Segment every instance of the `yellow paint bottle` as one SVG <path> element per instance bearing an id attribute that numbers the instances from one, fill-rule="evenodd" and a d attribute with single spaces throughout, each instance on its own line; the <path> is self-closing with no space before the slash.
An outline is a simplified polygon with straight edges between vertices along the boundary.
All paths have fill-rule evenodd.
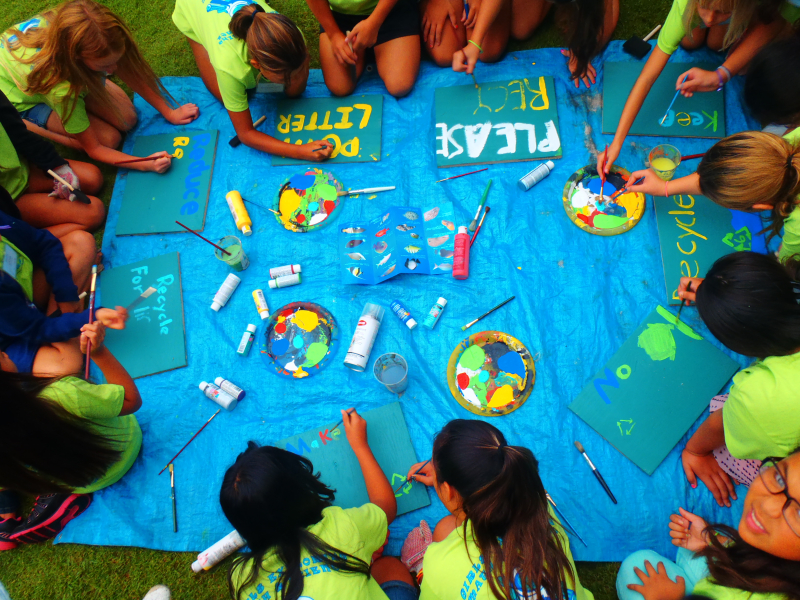
<path id="1" fill-rule="evenodd" d="M 238 191 L 232 190 L 226 196 L 226 200 L 231 213 L 234 219 L 237 229 L 240 229 L 245 236 L 250 236 L 252 232 L 252 223 L 242 197 Z"/>

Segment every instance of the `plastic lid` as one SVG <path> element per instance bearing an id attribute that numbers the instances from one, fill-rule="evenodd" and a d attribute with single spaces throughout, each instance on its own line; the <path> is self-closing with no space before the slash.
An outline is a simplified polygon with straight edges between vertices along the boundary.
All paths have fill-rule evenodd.
<path id="1" fill-rule="evenodd" d="M 259 312 L 259 313 L 262 320 L 266 320 L 269 319 L 270 315 L 269 315 L 268 311 L 263 311 L 263 310 Z"/>
<path id="2" fill-rule="evenodd" d="M 277 287 L 277 285 L 276 280 L 272 279 L 270 279 L 268 283 L 270 289 L 276 289 Z"/>
<path id="3" fill-rule="evenodd" d="M 549 169 L 554 169 L 555 164 L 553 163 L 554 162 L 549 160 L 544 163 L 548 166 Z"/>
<path id="4" fill-rule="evenodd" d="M 459 226 L 458 229 L 458 234 L 467 234 L 468 232 L 468 228 L 465 226 Z"/>
<path id="5" fill-rule="evenodd" d="M 212 301 L 211 309 L 218 312 L 222 306 L 219 302 L 215 301 L 213 303 Z"/>
<path id="6" fill-rule="evenodd" d="M 385 312 L 384 307 L 380 305 L 368 302 L 365 306 L 362 312 L 362 316 L 370 315 L 378 321 L 382 322 Z"/>
<path id="7" fill-rule="evenodd" d="M 193 572 L 196 573 L 200 573 L 203 569 L 201 564 L 198 559 L 198 561 L 194 561 L 191 566 Z"/>
<path id="8" fill-rule="evenodd" d="M 225 379 L 221 377 L 217 377 L 215 380 L 215 384 L 218 386 L 222 385 L 221 384 L 224 380 Z"/>
<path id="9" fill-rule="evenodd" d="M 252 324 L 248 324 L 246 330 L 251 333 L 255 333 L 257 329 L 256 325 Z"/>
<path id="10" fill-rule="evenodd" d="M 407 327 L 411 330 L 412 330 L 417 326 L 417 322 L 412 318 L 409 318 L 406 322 Z"/>
<path id="11" fill-rule="evenodd" d="M 441 306 L 445 306 L 447 304 L 447 300 L 443 297 L 440 297 L 437 303 L 443 305 Z"/>
<path id="12" fill-rule="evenodd" d="M 201 391 L 205 391 L 209 384 L 207 382 L 203 381 L 199 384 L 199 388 Z"/>
<path id="13" fill-rule="evenodd" d="M 250 226 L 244 225 L 241 229 L 242 233 L 246 236 L 250 236 L 252 234 L 252 230 Z"/>

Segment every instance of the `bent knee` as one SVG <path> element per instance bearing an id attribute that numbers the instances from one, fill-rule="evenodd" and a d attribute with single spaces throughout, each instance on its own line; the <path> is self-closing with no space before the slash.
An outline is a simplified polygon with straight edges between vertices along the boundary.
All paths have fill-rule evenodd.
<path id="1" fill-rule="evenodd" d="M 109 148 L 118 148 L 122 140 L 122 134 L 119 130 L 112 126 L 101 128 L 96 134 L 100 144 Z"/>
<path id="2" fill-rule="evenodd" d="M 409 81 L 386 81 L 385 84 L 387 92 L 396 98 L 400 98 L 404 97 L 410 93 L 414 86 L 415 80 L 411 80 Z"/>
<path id="3" fill-rule="evenodd" d="M 356 86 L 355 82 L 343 81 L 334 81 L 328 82 L 326 79 L 325 83 L 332 95 L 339 97 L 351 95 L 354 91 Z"/>
<path id="4" fill-rule="evenodd" d="M 76 230 L 67 234 L 60 239 L 66 253 L 77 255 L 93 257 L 96 253 L 96 241 L 93 235 L 87 231 L 83 230 Z"/>
<path id="5" fill-rule="evenodd" d="M 97 194 L 102 187 L 103 183 L 103 176 L 101 170 L 96 165 L 86 162 L 81 171 L 80 176 L 81 190 L 89 194 Z"/>
<path id="6" fill-rule="evenodd" d="M 137 125 L 138 121 L 138 116 L 132 105 L 131 107 L 122 109 L 121 112 L 122 120 L 121 124 L 120 129 L 125 132 L 129 131 Z"/>
<path id="7" fill-rule="evenodd" d="M 95 231 L 101 227 L 105 220 L 106 214 L 106 210 L 105 206 L 101 200 L 94 196 L 89 196 L 91 203 L 92 204 L 86 205 L 86 209 L 85 214 L 82 220 L 84 227 L 85 225 L 86 232 L 91 231 Z M 90 234 L 88 234 L 92 240 L 94 243 L 94 237 Z"/>

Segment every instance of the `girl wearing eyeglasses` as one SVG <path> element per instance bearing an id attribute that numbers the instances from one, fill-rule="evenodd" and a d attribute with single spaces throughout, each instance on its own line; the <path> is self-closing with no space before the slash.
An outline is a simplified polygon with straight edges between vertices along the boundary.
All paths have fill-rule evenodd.
<path id="1" fill-rule="evenodd" d="M 709 525 L 700 517 L 682 509 L 671 516 L 669 525 L 672 542 L 678 549 L 676 561 L 671 561 L 652 551 L 647 550 L 634 553 L 622 563 L 617 579 L 617 595 L 622 600 L 679 600 L 690 594 L 721 600 L 775 600 L 800 598 L 800 482 L 800 447 L 785 460 L 769 459 L 764 461 L 745 499 L 744 510 L 737 529 L 722 525 Z"/>

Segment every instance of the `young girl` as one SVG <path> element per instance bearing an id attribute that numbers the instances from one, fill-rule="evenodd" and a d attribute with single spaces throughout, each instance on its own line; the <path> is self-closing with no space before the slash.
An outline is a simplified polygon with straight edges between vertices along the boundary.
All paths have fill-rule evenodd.
<path id="1" fill-rule="evenodd" d="M 386 542 L 389 524 L 394 520 L 397 508 L 394 492 L 367 444 L 367 422 L 353 410 L 349 414 L 342 410 L 343 424 L 347 438 L 358 460 L 365 481 L 370 502 L 360 507 L 345 509 L 332 506 L 334 491 L 319 480 L 307 458 L 270 446 L 260 447 L 252 441 L 225 474 L 220 494 L 221 506 L 227 518 L 246 541 L 249 551 L 234 561 L 229 574 L 229 586 L 233 599 L 256 597 L 296 600 L 300 598 L 364 600 L 414 600 L 417 596 L 411 576 L 399 560 L 391 557 L 380 558 L 370 567 L 371 556 Z"/>
<path id="2" fill-rule="evenodd" d="M 324 140 L 296 146 L 276 139 L 255 129 L 248 101 L 248 91 L 255 89 L 259 75 L 284 86 L 285 93 L 291 97 L 299 96 L 305 89 L 309 72 L 309 57 L 303 36 L 295 24 L 288 18 L 277 13 L 264 0 L 212 0 L 207 4 L 194 0 L 177 0 L 172 18 L 176 26 L 187 38 L 206 87 L 226 108 L 240 141 L 250 147 L 272 154 L 310 161 L 321 161 L 329 158 L 333 148 Z"/>
<path id="3" fill-rule="evenodd" d="M 599 153 L 597 164 L 598 173 L 602 170 L 605 161 L 606 174 L 618 157 L 625 139 L 652 86 L 661 73 L 671 55 L 680 45 L 688 49 L 698 48 L 704 43 L 714 50 L 732 48 L 722 65 L 714 71 L 708 71 L 695 67 L 680 75 L 676 82 L 676 89 L 680 89 L 683 95 L 689 97 L 696 92 L 707 92 L 720 89 L 735 75 L 744 69 L 756 52 L 788 26 L 785 20 L 777 14 L 776 0 L 760 3 L 756 0 L 674 0 L 671 10 L 659 35 L 657 45 L 653 49 L 626 102 L 612 143 L 606 152 Z"/>
<path id="4" fill-rule="evenodd" d="M 703 519 L 682 509 L 679 514 L 671 516 L 669 527 L 673 545 L 678 546 L 677 560 L 673 562 L 652 551 L 639 551 L 630 556 L 622 563 L 617 579 L 617 595 L 622 600 L 677 600 L 683 599 L 685 594 L 693 594 L 697 597 L 724 600 L 795 600 L 800 597 L 800 453 L 798 448 L 785 460 L 766 460 L 761 466 L 758 477 L 749 490 L 744 502 L 744 510 L 737 529 L 722 525 L 708 525 Z"/>
<path id="5" fill-rule="evenodd" d="M 86 352 L 86 340 L 91 340 L 92 358 L 105 376 L 107 384 L 95 385 L 73 376 L 45 379 L 16 373 L 16 366 L 4 352 L 0 352 L 0 385 L 4 390 L 0 398 L 0 410 L 4 414 L 0 424 L 0 487 L 7 490 L 0 493 L 0 550 L 10 550 L 20 543 L 33 543 L 50 539 L 59 533 L 67 523 L 85 510 L 91 502 L 91 493 L 111 485 L 121 479 L 134 463 L 141 447 L 142 433 L 134 414 L 141 406 L 141 399 L 133 379 L 104 345 L 104 328 L 101 322 L 84 325 L 80 343 L 81 352 Z M 26 521 L 16 517 L 15 494 L 8 490 L 39 495 Z"/>
<path id="6" fill-rule="evenodd" d="M 120 144 L 121 132 L 130 130 L 136 123 L 136 113 L 133 104 L 121 88 L 105 78 L 115 74 L 156 109 L 173 125 L 189 124 L 200 114 L 197 106 L 191 103 L 174 109 L 165 98 L 168 94 L 140 53 L 129 29 L 121 19 L 106 7 L 91 0 L 70 0 L 54 9 L 13 27 L 0 38 L 0 88 L 36 133 L 67 146 L 85 150 L 92 159 L 110 164 L 132 158 L 114 149 Z M 154 160 L 129 165 L 125 168 L 163 172 L 170 167 L 170 156 L 164 151 L 153 154 Z"/>
<path id="7" fill-rule="evenodd" d="M 422 463 L 413 466 L 407 476 L 433 487 L 451 515 L 441 520 L 434 530 L 433 539 L 424 556 L 420 600 L 447 600 L 459 598 L 511 600 L 517 598 L 548 598 L 552 600 L 592 600 L 592 594 L 580 585 L 564 530 L 549 509 L 546 493 L 538 472 L 538 463 L 528 448 L 508 445 L 501 431 L 485 422 L 474 420 L 453 420 L 434 439 L 432 460 L 419 475 L 413 475 Z"/>
<path id="8" fill-rule="evenodd" d="M 794 145 L 772 133 L 758 132 L 744 132 L 724 138 L 707 151 L 694 174 L 667 182 L 661 181 L 652 170 L 637 171 L 631 175 L 630 182 L 645 178 L 641 184 L 628 186 L 630 190 L 658 196 L 702 194 L 723 207 L 746 211 L 771 210 L 770 238 L 783 232 L 782 244 L 779 254 L 780 260 L 785 260 L 800 252 L 800 212 L 798 208 L 800 189 L 800 139 Z M 758 166 L 754 168 L 755 156 Z"/>
<path id="9" fill-rule="evenodd" d="M 325 82 L 331 93 L 339 97 L 352 94 L 366 64 L 366 51 L 373 47 L 378 72 L 389 94 L 397 98 L 403 97 L 412 91 L 419 69 L 420 58 L 419 15 L 416 3 L 412 0 L 331 0 L 306 0 L 320 25 L 319 55 Z"/>
<path id="10" fill-rule="evenodd" d="M 528 38 L 544 19 L 553 4 L 557 4 L 557 18 L 568 38 L 567 49 L 561 52 L 569 59 L 568 66 L 576 88 L 583 82 L 587 88 L 596 81 L 596 71 L 590 62 L 606 45 L 611 38 L 619 17 L 619 0 L 487 0 L 467 2 L 461 20 L 462 28 L 451 14 L 452 29 L 444 26 L 447 14 L 442 15 L 442 6 L 453 7 L 451 0 L 427 0 L 420 4 L 423 14 L 423 30 L 428 50 L 435 62 L 441 66 L 452 65 L 455 71 L 472 73 L 478 60 L 492 62 L 499 60 L 504 53 L 509 37 L 519 41 Z"/>
<path id="11" fill-rule="evenodd" d="M 734 376 L 729 394 L 715 397 L 711 403 L 711 414 L 689 440 L 682 454 L 684 470 L 693 488 L 699 476 L 713 494 L 718 503 L 730 506 L 729 495 L 737 498 L 729 476 L 748 486 L 755 477 L 761 460 L 769 456 L 786 457 L 800 440 L 800 293 L 798 262 L 791 261 L 784 266 L 773 257 L 750 252 L 735 252 L 716 261 L 704 279 L 683 278 L 679 290 L 680 297 L 686 300 L 695 300 L 701 317 L 713 335 L 728 348 L 743 355 L 758 357 L 757 361 Z"/>

